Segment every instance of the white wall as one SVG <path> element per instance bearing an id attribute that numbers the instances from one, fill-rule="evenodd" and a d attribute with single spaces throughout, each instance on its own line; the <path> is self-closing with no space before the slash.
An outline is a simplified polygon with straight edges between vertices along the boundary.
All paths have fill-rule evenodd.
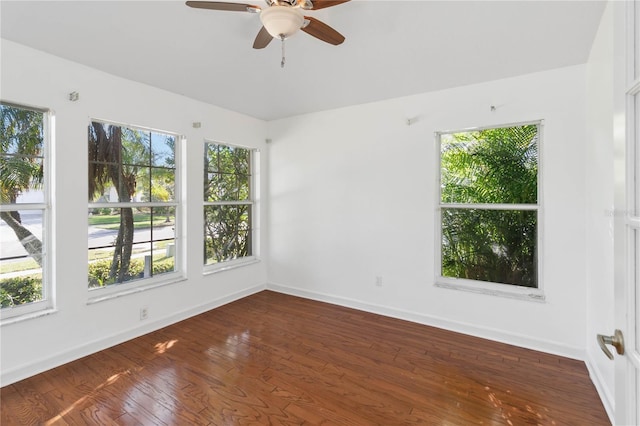
<path id="1" fill-rule="evenodd" d="M 408 319 L 577 358 L 584 358 L 586 302 L 585 245 L 585 130 L 586 66 L 576 66 L 520 77 L 295 117 L 269 123 L 270 212 L 269 285 L 278 290 Z M 542 154 L 544 205 L 542 276 L 540 281 L 546 295 L 546 303 L 510 299 L 434 287 L 434 230 L 436 166 L 434 131 L 530 121 L 544 119 Z M 375 276 L 383 276 L 383 287 L 375 286 Z M 418 119 L 408 127 L 407 118 Z"/>
<path id="2" fill-rule="evenodd" d="M 6 101 L 53 109 L 55 117 L 54 224 L 56 243 L 54 271 L 57 299 L 57 312 L 50 315 L 1 326 L 2 386 L 86 354 L 96 351 L 264 288 L 266 281 L 266 261 L 204 277 L 202 273 L 202 157 L 204 138 L 264 149 L 266 126 L 264 122 L 147 86 L 118 78 L 2 39 L 1 52 L 1 98 Z M 91 117 L 174 132 L 186 135 L 186 198 L 190 200 L 186 215 L 187 280 L 182 282 L 95 304 L 87 304 L 87 128 Z M 148 305 L 150 318 L 142 323 L 139 319 L 139 308 Z M 264 229 L 266 206 L 264 200 L 260 205 L 260 229 Z M 70 102 L 67 98 L 70 91 L 80 92 L 79 102 Z M 191 122 L 202 121 L 202 128 L 194 129 Z M 262 155 L 262 171 L 266 163 L 266 155 Z"/>
<path id="3" fill-rule="evenodd" d="M 605 10 L 587 64 L 587 110 L 586 173 L 585 177 L 587 190 L 586 205 L 586 287 L 587 293 L 586 344 L 586 354 L 587 362 L 592 378 L 610 417 L 613 419 L 614 363 L 604 356 L 596 342 L 596 334 L 611 334 L 615 328 L 614 313 L 614 234 L 613 230 L 614 208 L 614 180 L 613 105 L 613 4 L 609 3 Z"/>

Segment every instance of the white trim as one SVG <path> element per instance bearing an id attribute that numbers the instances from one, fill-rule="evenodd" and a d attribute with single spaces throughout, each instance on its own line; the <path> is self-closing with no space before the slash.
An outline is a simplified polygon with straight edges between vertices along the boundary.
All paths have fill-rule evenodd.
<path id="1" fill-rule="evenodd" d="M 535 125 L 544 126 L 544 119 L 539 119 L 537 120 L 525 121 L 503 124 L 471 127 L 460 129 L 448 130 L 436 131 L 435 134 L 437 136 L 445 134 L 464 133 L 469 132 L 486 130 L 491 129 L 496 129 L 514 127 L 524 126 L 529 125 Z"/>
<path id="2" fill-rule="evenodd" d="M 474 324 L 460 322 L 422 313 L 393 308 L 349 298 L 288 286 L 270 282 L 267 286 L 267 290 L 333 304 L 389 317 L 410 321 L 416 323 L 435 327 L 512 345 L 583 361 L 585 357 L 585 349 L 581 347 L 570 346 L 561 342 L 532 338 L 526 335 L 506 332 L 502 330 L 486 327 L 480 327 Z"/>
<path id="3" fill-rule="evenodd" d="M 134 201 L 130 202 L 101 202 L 97 203 L 91 202 L 88 203 L 88 210 L 99 208 L 146 208 L 157 207 L 161 208 L 168 207 L 179 207 L 180 205 L 179 201 L 163 202 L 137 202 Z M 173 170 L 176 171 L 175 167 Z"/>
<path id="4" fill-rule="evenodd" d="M 247 205 L 252 205 L 254 204 L 252 200 L 248 200 L 232 201 L 227 200 L 225 201 L 213 201 L 215 202 L 206 201 L 204 202 L 204 206 L 226 206 L 230 205 L 233 206 L 240 205 L 238 206 Z"/>
<path id="5" fill-rule="evenodd" d="M 18 316 L 11 316 L 5 319 L 0 322 L 0 326 L 4 326 L 34 319 L 46 316 L 57 313 L 58 311 L 57 309 L 49 308 L 40 308 L 31 312 L 27 313 L 23 313 Z"/>
<path id="6" fill-rule="evenodd" d="M 41 282 L 42 300 L 10 308 L 5 308 L 0 311 L 0 326 L 15 323 L 45 315 L 55 310 L 54 273 L 54 265 L 53 258 L 55 250 L 54 238 L 52 198 L 55 174 L 53 168 L 55 163 L 52 158 L 54 154 L 55 118 L 51 109 L 28 106 L 17 103 L 1 101 L 2 104 L 19 109 L 34 111 L 42 114 L 42 128 L 43 144 L 41 156 L 44 170 L 43 181 L 43 195 L 44 201 L 40 203 L 30 203 L 0 204 L 0 211 L 34 211 L 38 210 L 42 212 L 42 232 L 41 239 L 42 247 Z"/>
<path id="7" fill-rule="evenodd" d="M 154 276 L 150 278 L 131 281 L 123 283 L 115 283 L 107 286 L 89 289 L 89 296 L 87 300 L 88 305 L 114 299 L 132 294 L 134 294 L 153 289 L 186 281 L 186 278 L 178 272 L 173 272 L 169 278 L 163 274 Z"/>
<path id="8" fill-rule="evenodd" d="M 266 288 L 265 284 L 255 286 L 236 292 L 219 297 L 211 301 L 202 304 L 150 322 L 145 322 L 133 329 L 113 334 L 107 337 L 96 340 L 50 355 L 45 355 L 34 362 L 18 366 L 9 370 L 3 370 L 0 379 L 2 386 L 8 385 L 67 363 L 154 331 L 227 304 L 259 292 Z M 46 350 L 41 353 L 46 354 Z"/>
<path id="9" fill-rule="evenodd" d="M 243 267 L 261 262 L 261 259 L 257 258 L 254 256 L 246 257 L 223 262 L 216 263 L 214 264 L 204 265 L 203 275 L 205 276 Z"/>
<path id="10" fill-rule="evenodd" d="M 250 230 L 248 234 L 250 246 L 250 255 L 248 256 L 236 259 L 209 264 L 206 263 L 206 246 L 205 249 L 205 260 L 203 266 L 203 275 L 208 275 L 244 266 L 250 264 L 258 262 L 257 253 L 257 242 L 258 217 L 256 197 L 256 188 L 258 187 L 257 176 L 257 167 L 256 163 L 259 158 L 259 149 L 235 144 L 229 144 L 204 138 L 204 157 L 206 162 L 204 170 L 203 180 L 207 181 L 209 173 L 208 168 L 209 167 L 208 146 L 221 146 L 236 149 L 240 149 L 248 151 L 249 155 L 249 190 L 248 199 L 244 200 L 229 200 L 211 201 L 203 200 L 202 214 L 206 207 L 227 206 L 249 206 L 249 220 Z M 202 238 L 203 244 L 206 244 L 207 235 L 203 231 Z"/>
<path id="11" fill-rule="evenodd" d="M 627 90 L 626 93 L 629 96 L 634 96 L 638 94 L 640 94 L 640 79 L 636 79 Z"/>
<path id="12" fill-rule="evenodd" d="M 11 107 L 24 109 L 45 114 L 51 112 L 53 111 L 49 108 L 45 108 L 37 106 L 29 105 L 17 102 L 15 102 L 4 100 L 0 98 L 0 103 Z"/>
<path id="13" fill-rule="evenodd" d="M 538 211 L 540 207 L 539 204 L 494 204 L 476 203 L 472 204 L 452 203 L 442 203 L 438 206 L 440 210 L 441 209 L 467 209 L 471 210 L 475 209 L 480 210 L 519 210 Z"/>
<path id="14" fill-rule="evenodd" d="M 615 209 L 625 213 L 614 217 L 614 294 L 615 324 L 624 334 L 626 350 L 624 356 L 615 357 L 615 422 L 619 424 L 637 424 L 640 420 L 639 415 L 637 374 L 639 365 L 634 366 L 632 354 L 637 348 L 634 342 L 636 337 L 635 322 L 637 317 L 635 288 L 638 282 L 635 270 L 638 265 L 634 236 L 637 232 L 637 222 L 633 216 L 637 216 L 638 179 L 640 159 L 640 153 L 638 145 L 636 100 L 639 96 L 637 80 L 635 74 L 637 49 L 635 35 L 638 23 L 635 8 L 639 6 L 636 0 L 625 2 L 614 2 L 614 78 L 614 95 L 614 105 L 613 128 L 616 180 L 615 178 L 614 205 Z"/>
<path id="15" fill-rule="evenodd" d="M 207 144 L 211 144 L 229 146 L 227 147 L 245 149 L 251 151 L 258 151 L 259 153 L 259 149 L 251 146 L 234 143 L 230 143 L 222 141 L 209 138 L 204 138 L 204 143 Z"/>
<path id="16" fill-rule="evenodd" d="M 489 295 L 542 302 L 546 299 L 543 290 L 543 221 L 542 160 L 544 119 L 532 121 L 472 128 L 452 131 L 436 131 L 435 135 L 436 185 L 435 198 L 436 212 L 434 221 L 435 229 L 434 235 L 435 249 L 435 268 L 434 285 L 438 287 L 467 291 Z M 441 136 L 447 134 L 461 133 L 475 131 L 523 126 L 534 124 L 537 128 L 537 148 L 538 152 L 537 161 L 538 168 L 537 177 L 537 199 L 535 204 L 446 203 L 442 202 L 442 184 L 441 177 L 442 155 Z M 536 256 L 537 289 L 527 288 L 523 291 L 521 286 L 475 280 L 458 279 L 442 276 L 442 209 L 515 210 L 537 211 Z"/>
<path id="17" fill-rule="evenodd" d="M 93 117 L 89 117 L 89 121 L 88 126 L 92 126 L 92 122 L 96 122 L 113 126 L 122 127 L 126 127 L 130 129 L 135 130 L 146 132 L 150 132 L 166 134 L 172 136 L 174 136 L 177 140 L 185 136 L 175 132 L 165 130 L 133 124 L 114 121 Z"/>
<path id="18" fill-rule="evenodd" d="M 44 202 L 42 203 L 27 203 L 5 204 L 0 204 L 0 212 L 10 211 L 33 210 L 43 210 L 43 211 L 48 209 L 48 203 Z M 46 197 L 46 187 L 44 192 L 45 192 L 44 196 Z M 43 159 L 44 162 L 44 156 Z"/>
<path id="19" fill-rule="evenodd" d="M 39 313 L 50 311 L 54 311 L 51 301 L 43 298 L 42 300 L 41 300 L 12 307 L 6 307 L 1 310 L 0 326 L 11 324 L 24 320 L 35 318 L 39 316 Z M 44 292 L 44 285 L 43 287 L 43 294 Z"/>
<path id="20" fill-rule="evenodd" d="M 640 217 L 628 217 L 627 220 L 626 225 L 631 228 L 636 229 L 640 229 Z"/>
<path id="21" fill-rule="evenodd" d="M 600 370 L 596 368 L 597 364 L 592 360 L 591 354 L 587 353 L 586 356 L 585 363 L 591 380 L 594 385 L 611 423 L 615 424 L 614 418 L 615 410 L 615 403 L 613 395 L 611 393 L 611 389 L 607 386 L 605 381 L 601 374 Z"/>
<path id="22" fill-rule="evenodd" d="M 175 245 L 174 262 L 174 271 L 165 274 L 153 275 L 151 277 L 132 280 L 126 282 L 109 284 L 102 287 L 92 288 L 87 284 L 87 305 L 124 296 L 146 290 L 183 281 L 187 278 L 184 262 L 184 253 L 186 249 L 183 243 L 185 239 L 182 233 L 182 219 L 185 215 L 185 205 L 182 201 L 183 185 L 183 173 L 186 168 L 182 156 L 182 147 L 186 145 L 186 137 L 178 133 L 93 118 L 89 118 L 88 126 L 90 130 L 94 123 L 105 124 L 116 127 L 125 128 L 135 131 L 152 133 L 174 137 L 174 167 L 161 167 L 148 164 L 139 165 L 145 169 L 162 168 L 173 171 L 174 177 L 174 200 L 167 202 L 137 202 L 133 201 L 127 202 L 88 202 L 88 211 L 97 208 L 162 208 L 171 207 L 175 209 L 175 216 L 173 228 L 173 240 Z M 87 254 L 93 249 L 87 246 Z M 155 240 L 147 241 L 152 244 Z"/>
<path id="23" fill-rule="evenodd" d="M 478 281 L 455 278 L 443 277 L 437 277 L 435 284 L 436 287 L 454 290 L 470 292 L 478 294 L 501 297 L 545 303 L 546 297 L 540 288 L 532 288 L 513 285 Z"/>

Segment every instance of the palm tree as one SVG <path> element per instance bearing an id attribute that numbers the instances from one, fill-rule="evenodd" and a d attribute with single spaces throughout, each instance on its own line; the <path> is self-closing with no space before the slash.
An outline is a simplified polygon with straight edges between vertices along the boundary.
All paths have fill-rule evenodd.
<path id="1" fill-rule="evenodd" d="M 101 195 L 110 183 L 116 189 L 119 202 L 130 202 L 136 190 L 136 183 L 137 167 L 123 165 L 123 157 L 126 153 L 123 145 L 122 128 L 118 126 L 105 124 L 97 122 L 92 122 L 89 128 L 89 200 L 93 199 L 96 194 Z M 118 233 L 116 238 L 113 259 L 111 265 L 109 277 L 117 282 L 123 282 L 129 270 L 132 251 L 134 232 L 134 225 L 133 208 L 124 206 L 121 210 L 121 218 Z"/>
<path id="2" fill-rule="evenodd" d="M 442 202 L 466 204 L 526 204 L 535 205 L 537 201 L 537 187 L 538 129 L 534 124 L 515 127 L 491 129 L 447 135 L 443 135 L 442 148 Z M 444 276 L 537 287 L 536 269 L 537 214 L 533 210 L 499 210 L 483 208 L 469 209 L 446 207 L 442 209 L 442 272 Z"/>
<path id="3" fill-rule="evenodd" d="M 0 143 L 1 147 L 0 166 L 0 200 L 2 204 L 15 204 L 19 196 L 25 192 L 34 189 L 38 189 L 42 187 L 44 173 L 43 166 L 43 145 L 44 141 L 43 124 L 43 116 L 41 112 L 0 104 Z M 38 264 L 42 267 L 42 242 L 33 233 L 23 226 L 21 217 L 18 211 L 0 211 L 0 218 L 11 228 L 26 251 Z"/>

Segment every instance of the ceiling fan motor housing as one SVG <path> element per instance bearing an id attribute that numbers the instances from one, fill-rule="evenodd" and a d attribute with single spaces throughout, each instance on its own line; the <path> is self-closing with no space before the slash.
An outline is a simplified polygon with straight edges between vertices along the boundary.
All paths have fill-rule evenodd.
<path id="1" fill-rule="evenodd" d="M 285 39 L 291 36 L 301 28 L 304 22 L 304 17 L 299 9 L 287 6 L 278 6 L 274 5 L 261 11 L 260 16 L 263 25 L 272 37 L 280 39 Z"/>

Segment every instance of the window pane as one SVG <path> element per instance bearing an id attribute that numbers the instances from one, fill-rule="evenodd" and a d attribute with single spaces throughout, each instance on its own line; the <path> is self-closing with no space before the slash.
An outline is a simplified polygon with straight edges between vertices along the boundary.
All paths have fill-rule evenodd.
<path id="1" fill-rule="evenodd" d="M 204 200 L 210 202 L 218 201 L 218 188 L 221 179 L 219 173 L 208 173 L 205 175 L 204 190 Z"/>
<path id="2" fill-rule="evenodd" d="M 249 200 L 250 196 L 250 181 L 251 177 L 248 175 L 238 175 L 214 173 L 209 173 L 205 186 L 205 201 L 211 202 L 220 201 L 242 201 Z"/>
<path id="3" fill-rule="evenodd" d="M 537 204 L 538 133 L 536 124 L 516 127 L 488 129 L 477 131 L 441 134 L 441 202 L 448 203 Z"/>
<path id="4" fill-rule="evenodd" d="M 205 143 L 205 170 L 209 172 L 215 172 L 219 171 L 218 162 L 218 145 L 209 143 Z"/>
<path id="5" fill-rule="evenodd" d="M 537 288 L 537 211 L 463 209 L 443 208 L 441 213 L 442 227 L 441 251 L 442 255 L 442 276 L 516 285 Z"/>
<path id="6" fill-rule="evenodd" d="M 37 157 L 42 157 L 43 153 L 44 139 L 44 116 L 43 112 L 26 109 L 4 104 L 0 104 L 1 132 L 2 136 L 1 143 L 2 154 L 18 154 Z"/>
<path id="7" fill-rule="evenodd" d="M 154 166 L 175 168 L 175 136 L 151 132 L 151 142 L 152 162 Z"/>
<path id="8" fill-rule="evenodd" d="M 44 160 L 40 157 L 29 157 L 18 155 L 5 155 L 0 157 L 0 174 L 2 181 L 2 204 L 9 204 L 32 203 L 44 203 L 43 179 L 44 173 Z"/>
<path id="9" fill-rule="evenodd" d="M 7 105 L 0 103 L 0 200 L 2 204 L 25 203 L 40 203 L 44 201 L 44 113 Z"/>
<path id="10" fill-rule="evenodd" d="M 235 148 L 232 152 L 233 166 L 234 172 L 238 174 L 249 174 L 250 166 L 250 151 L 245 149 Z"/>
<path id="11" fill-rule="evenodd" d="M 0 213 L 1 218 L 0 225 L 0 301 L 2 308 L 16 306 L 32 302 L 43 300 L 42 279 L 42 265 L 44 256 L 43 245 L 43 227 L 44 210 L 21 210 L 23 211 L 5 212 Z"/>
<path id="12" fill-rule="evenodd" d="M 205 263 L 209 264 L 226 261 L 251 255 L 251 205 L 220 205 L 218 206 L 205 206 L 204 212 L 205 234 Z"/>
<path id="13" fill-rule="evenodd" d="M 141 168 L 135 173 L 136 185 L 135 192 L 131 201 L 136 202 L 150 202 L 152 197 L 151 194 L 153 190 L 151 186 L 151 172 L 150 168 Z"/>
<path id="14" fill-rule="evenodd" d="M 106 123 L 92 122 L 89 128 L 89 201 L 94 203 L 105 202 L 166 202 L 175 200 L 175 137 L 167 134 L 138 130 Z M 153 165 L 163 165 L 159 167 Z"/>
<path id="15" fill-rule="evenodd" d="M 153 232 L 151 240 L 153 242 L 151 247 L 153 256 L 153 275 L 157 275 L 175 270 L 176 241 L 175 240 L 175 215 L 176 211 L 175 207 L 154 207 L 151 212 L 153 216 Z"/>
<path id="16" fill-rule="evenodd" d="M 250 175 L 237 175 L 237 194 L 238 200 L 248 200 L 250 196 Z"/>
<path id="17" fill-rule="evenodd" d="M 120 127 L 122 132 L 122 154 L 121 163 L 125 165 L 138 166 L 151 166 L 151 136 L 150 132 L 127 128 L 128 127 Z M 118 126 L 110 126 L 114 128 Z"/>
<path id="18" fill-rule="evenodd" d="M 246 149 L 206 143 L 205 146 L 205 169 L 204 195 L 205 201 L 211 202 L 222 201 L 242 201 L 250 199 L 250 183 L 251 179 L 250 170 L 251 155 L 250 150 Z"/>
<path id="19" fill-rule="evenodd" d="M 174 255 L 175 251 L 175 207 L 91 209 L 89 213 L 89 275 L 88 280 L 90 288 L 99 287 L 139 279 L 174 271 L 175 267 Z M 172 243 L 174 248 L 167 249 Z M 166 254 L 171 250 L 171 255 Z"/>
<path id="20" fill-rule="evenodd" d="M 151 201 L 156 202 L 165 202 L 174 201 L 175 191 L 175 170 L 166 168 L 154 167 L 151 170 Z"/>

